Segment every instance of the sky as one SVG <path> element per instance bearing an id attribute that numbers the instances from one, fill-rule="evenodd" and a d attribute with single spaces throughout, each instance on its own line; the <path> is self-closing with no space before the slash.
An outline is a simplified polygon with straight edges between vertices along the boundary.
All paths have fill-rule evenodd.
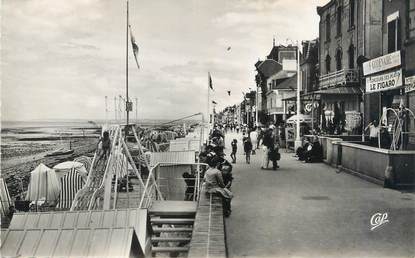
<path id="1" fill-rule="evenodd" d="M 272 48 L 273 36 L 279 44 L 317 38 L 319 17 L 316 12 L 316 7 L 326 4 L 328 0 L 145 0 L 129 0 L 130 20 L 132 30 L 140 49 L 138 57 L 141 69 L 137 68 L 129 45 L 129 95 L 134 102 L 137 97 L 139 118 L 172 119 L 207 110 L 208 72 L 212 75 L 214 91 L 210 97 L 218 103 L 217 110 L 242 101 L 242 93 L 255 88 L 255 62 L 259 59 L 263 60 Z M 121 95 L 125 97 L 126 71 L 126 0 L 3 0 L 1 10 L 1 121 L 14 121 L 60 119 L 105 119 L 105 96 L 108 96 L 108 117 L 114 118 L 114 97 Z M 135 119 L 135 110 L 131 116 Z M 226 93 L 231 90 L 231 97 Z"/>

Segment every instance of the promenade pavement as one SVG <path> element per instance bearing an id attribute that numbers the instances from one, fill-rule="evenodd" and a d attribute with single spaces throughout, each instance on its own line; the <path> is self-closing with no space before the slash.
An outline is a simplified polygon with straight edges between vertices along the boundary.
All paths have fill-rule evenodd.
<path id="1" fill-rule="evenodd" d="M 235 178 L 233 184 L 232 214 L 225 222 L 229 257 L 394 257 L 415 257 L 415 194 L 387 189 L 346 173 L 339 173 L 333 168 L 323 163 L 304 163 L 296 160 L 291 153 L 280 150 L 282 157 L 277 171 L 260 169 L 261 163 L 262 151 L 258 150 L 256 155 L 252 156 L 250 165 L 245 163 L 241 138 L 243 134 L 229 133 L 225 137 L 227 157 L 230 161 L 230 143 L 233 138 L 238 139 L 237 163 L 234 167 L 233 173 Z M 371 217 L 378 212 L 388 214 L 387 222 L 371 231 Z"/>

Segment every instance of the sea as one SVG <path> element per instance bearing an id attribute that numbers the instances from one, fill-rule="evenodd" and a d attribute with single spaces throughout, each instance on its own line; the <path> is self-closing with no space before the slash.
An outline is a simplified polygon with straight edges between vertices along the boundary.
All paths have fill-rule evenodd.
<path id="1" fill-rule="evenodd" d="M 1 121 L 1 144 L 3 148 L 6 145 L 13 145 L 17 143 L 21 144 L 27 141 L 38 141 L 44 139 L 49 139 L 53 138 L 57 141 L 59 137 L 68 137 L 86 136 L 96 134 L 97 128 L 101 128 L 107 122 L 104 120 L 69 120 L 57 119 L 55 120 L 41 120 L 19 121 Z M 136 121 L 130 121 L 133 123 L 138 122 L 136 123 L 142 127 L 149 127 L 156 126 L 171 120 L 163 119 L 143 119 Z M 117 121 L 107 121 L 111 124 Z M 185 122 L 193 122 L 195 121 L 189 120 Z"/>

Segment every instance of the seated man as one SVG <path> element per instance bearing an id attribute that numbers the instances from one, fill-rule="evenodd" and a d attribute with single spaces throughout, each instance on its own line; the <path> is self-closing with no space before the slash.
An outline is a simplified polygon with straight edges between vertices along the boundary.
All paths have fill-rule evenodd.
<path id="1" fill-rule="evenodd" d="M 313 139 L 313 144 L 311 145 L 311 149 L 309 146 L 307 151 L 305 151 L 304 156 L 305 163 L 306 162 L 321 162 L 323 159 L 323 154 L 321 145 L 319 142 L 317 137 L 316 137 L 314 138 Z"/>
<path id="2" fill-rule="evenodd" d="M 312 147 L 310 142 L 306 139 L 305 138 L 303 146 L 298 148 L 297 147 L 296 154 L 298 158 L 298 160 L 303 161 L 305 160 L 305 155 L 306 151 L 311 150 Z"/>

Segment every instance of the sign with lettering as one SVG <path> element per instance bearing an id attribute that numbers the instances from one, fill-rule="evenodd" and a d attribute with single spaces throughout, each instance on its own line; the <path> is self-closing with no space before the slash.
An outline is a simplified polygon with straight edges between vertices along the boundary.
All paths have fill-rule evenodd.
<path id="1" fill-rule="evenodd" d="M 397 88 L 401 86 L 402 86 L 402 69 L 400 69 L 393 72 L 383 74 L 366 78 L 366 93 L 369 93 L 383 91 Z"/>
<path id="2" fill-rule="evenodd" d="M 401 65 L 401 55 L 400 51 L 397 51 L 377 58 L 375 58 L 364 63 L 363 64 L 363 72 L 364 76 L 383 71 L 392 68 L 396 67 Z"/>
<path id="3" fill-rule="evenodd" d="M 412 77 L 406 77 L 405 80 L 405 93 L 412 92 L 410 91 L 415 91 L 415 76 L 410 76 Z"/>

